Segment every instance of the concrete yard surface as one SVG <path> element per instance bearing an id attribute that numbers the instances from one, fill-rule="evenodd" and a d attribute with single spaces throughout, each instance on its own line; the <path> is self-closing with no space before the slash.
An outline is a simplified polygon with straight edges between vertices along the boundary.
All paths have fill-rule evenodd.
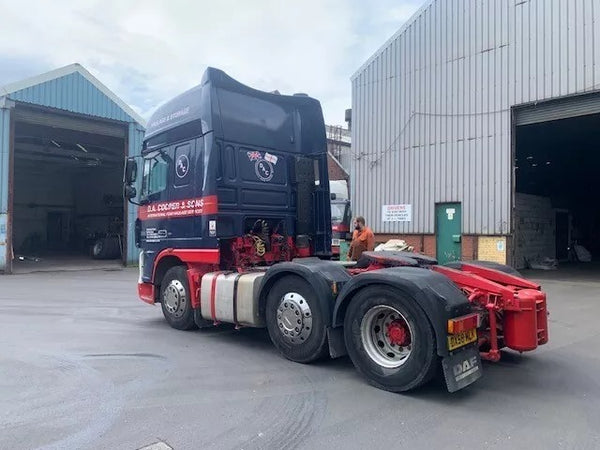
<path id="1" fill-rule="evenodd" d="M 540 275 L 549 298 L 550 322 L 550 343 L 529 354 L 505 353 L 500 364 L 484 364 L 484 377 L 468 389 L 450 395 L 438 381 L 405 396 L 374 389 L 356 373 L 348 357 L 305 366 L 280 358 L 264 330 L 244 329 L 237 331 L 228 326 L 189 332 L 172 330 L 164 320 L 159 306 L 149 306 L 136 298 L 137 271 L 122 270 L 40 273 L 0 277 L 0 448 L 5 449 L 154 449 L 324 449 L 405 448 L 409 449 L 550 448 L 600 448 L 600 277 L 595 271 L 577 277 L 577 270 Z"/>

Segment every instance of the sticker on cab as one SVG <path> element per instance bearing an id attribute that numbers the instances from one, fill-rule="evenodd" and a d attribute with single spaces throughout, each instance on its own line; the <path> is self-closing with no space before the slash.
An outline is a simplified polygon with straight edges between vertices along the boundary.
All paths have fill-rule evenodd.
<path id="1" fill-rule="evenodd" d="M 182 154 L 177 158 L 175 170 L 176 170 L 176 174 L 178 178 L 184 178 L 187 174 L 189 170 L 189 160 L 187 156 L 188 155 Z"/>

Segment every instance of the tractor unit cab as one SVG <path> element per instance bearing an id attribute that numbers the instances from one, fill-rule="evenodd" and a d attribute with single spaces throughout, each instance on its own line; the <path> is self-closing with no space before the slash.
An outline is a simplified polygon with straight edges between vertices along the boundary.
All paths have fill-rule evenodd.
<path id="1" fill-rule="evenodd" d="M 435 260 L 415 253 L 389 252 L 365 252 L 357 264 L 349 266 L 331 260 L 332 228 L 331 193 L 335 193 L 328 180 L 325 126 L 319 102 L 305 95 L 286 96 L 250 89 L 215 69 L 207 69 L 201 84 L 160 107 L 150 120 L 141 156 L 125 161 L 124 195 L 139 206 L 135 231 L 140 253 L 138 295 L 149 304 L 160 303 L 164 317 L 173 328 L 186 330 L 230 323 L 237 327 L 266 327 L 273 344 L 285 358 L 302 363 L 348 354 L 358 371 L 376 387 L 396 392 L 407 391 L 426 383 L 442 369 L 448 390 L 453 392 L 474 383 L 482 374 L 481 357 L 498 362 L 503 346 L 520 352 L 533 350 L 548 341 L 546 297 L 540 286 L 511 273 L 507 266 L 458 262 L 456 267 L 439 266 Z M 142 175 L 139 197 L 134 187 L 139 169 Z M 349 219 L 349 211 L 334 216 Z"/>
<path id="2" fill-rule="evenodd" d="M 139 214 L 137 225 L 137 243 L 142 249 L 148 271 L 144 274 L 149 280 L 154 257 L 166 248 L 206 250 L 207 262 L 219 261 L 221 270 L 229 270 L 290 260 L 297 256 L 330 257 L 331 234 L 325 127 L 320 102 L 303 94 L 289 96 L 255 90 L 236 81 L 220 70 L 208 68 L 200 85 L 178 96 L 158 109 L 149 122 L 142 152 L 143 162 Z"/>

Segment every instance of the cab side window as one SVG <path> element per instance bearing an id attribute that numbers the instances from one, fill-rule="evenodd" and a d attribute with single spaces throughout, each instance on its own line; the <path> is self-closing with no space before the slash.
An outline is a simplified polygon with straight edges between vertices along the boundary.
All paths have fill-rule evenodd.
<path id="1" fill-rule="evenodd" d="M 158 195 L 166 190 L 168 182 L 168 175 L 169 161 L 167 155 L 161 152 L 157 152 L 154 154 L 150 155 L 145 158 L 144 163 L 142 190 L 143 194 L 147 197 L 157 197 Z"/>

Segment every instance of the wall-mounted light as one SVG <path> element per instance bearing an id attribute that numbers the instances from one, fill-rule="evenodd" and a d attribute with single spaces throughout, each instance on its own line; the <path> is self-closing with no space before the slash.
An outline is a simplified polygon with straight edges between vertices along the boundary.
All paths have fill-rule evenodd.
<path id="1" fill-rule="evenodd" d="M 80 149 L 86 153 L 88 153 L 88 150 L 82 145 L 78 143 L 75 145 Z"/>
<path id="2" fill-rule="evenodd" d="M 60 148 L 62 148 L 61 145 L 54 140 L 51 140 L 51 143 L 57 147 Z"/>

